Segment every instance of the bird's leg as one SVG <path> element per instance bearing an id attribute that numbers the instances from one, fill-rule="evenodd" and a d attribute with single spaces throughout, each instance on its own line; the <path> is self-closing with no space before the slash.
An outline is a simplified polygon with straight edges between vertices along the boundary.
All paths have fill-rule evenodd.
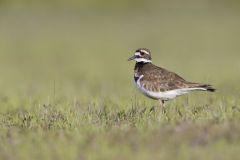
<path id="1" fill-rule="evenodd" d="M 164 113 L 165 113 L 164 103 L 165 101 L 163 100 L 159 100 L 160 104 L 161 112 Z"/>

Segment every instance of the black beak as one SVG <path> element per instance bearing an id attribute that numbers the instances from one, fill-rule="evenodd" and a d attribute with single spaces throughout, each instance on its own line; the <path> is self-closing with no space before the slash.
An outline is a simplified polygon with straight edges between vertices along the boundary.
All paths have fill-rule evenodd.
<path id="1" fill-rule="evenodd" d="M 137 57 L 135 55 L 131 57 L 127 60 L 129 61 L 133 60 Z"/>

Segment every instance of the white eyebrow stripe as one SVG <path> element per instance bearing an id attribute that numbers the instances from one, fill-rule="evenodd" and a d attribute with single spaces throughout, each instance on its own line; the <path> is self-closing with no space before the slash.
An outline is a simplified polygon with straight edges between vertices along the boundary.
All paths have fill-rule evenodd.
<path id="1" fill-rule="evenodd" d="M 145 50 L 140 50 L 141 52 L 145 52 L 144 53 L 149 55 L 149 52 Z"/>

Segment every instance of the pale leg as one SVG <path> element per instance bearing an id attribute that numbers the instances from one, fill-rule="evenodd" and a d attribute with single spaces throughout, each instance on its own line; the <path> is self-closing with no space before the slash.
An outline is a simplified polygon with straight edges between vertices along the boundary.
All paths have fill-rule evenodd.
<path id="1" fill-rule="evenodd" d="M 160 104 L 161 112 L 164 113 L 165 113 L 164 104 L 164 100 L 159 100 Z"/>

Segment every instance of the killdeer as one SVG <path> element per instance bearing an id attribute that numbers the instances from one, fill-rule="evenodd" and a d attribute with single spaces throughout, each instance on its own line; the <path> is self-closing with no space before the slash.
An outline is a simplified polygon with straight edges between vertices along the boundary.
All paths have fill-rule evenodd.
<path id="1" fill-rule="evenodd" d="M 128 61 L 135 60 L 136 62 L 134 72 L 134 80 L 138 89 L 146 96 L 153 99 L 158 100 L 159 100 L 161 108 L 162 107 L 163 107 L 165 101 L 167 101 L 175 98 L 179 96 L 183 95 L 192 91 L 207 91 L 214 92 L 215 90 L 212 86 L 208 84 L 196 83 L 189 82 L 184 79 L 175 73 L 167 70 L 165 69 L 152 64 L 152 60 L 150 50 L 149 50 L 145 48 L 141 48 L 137 50 L 136 50 L 135 54 L 130 58 L 129 57 Z"/>

